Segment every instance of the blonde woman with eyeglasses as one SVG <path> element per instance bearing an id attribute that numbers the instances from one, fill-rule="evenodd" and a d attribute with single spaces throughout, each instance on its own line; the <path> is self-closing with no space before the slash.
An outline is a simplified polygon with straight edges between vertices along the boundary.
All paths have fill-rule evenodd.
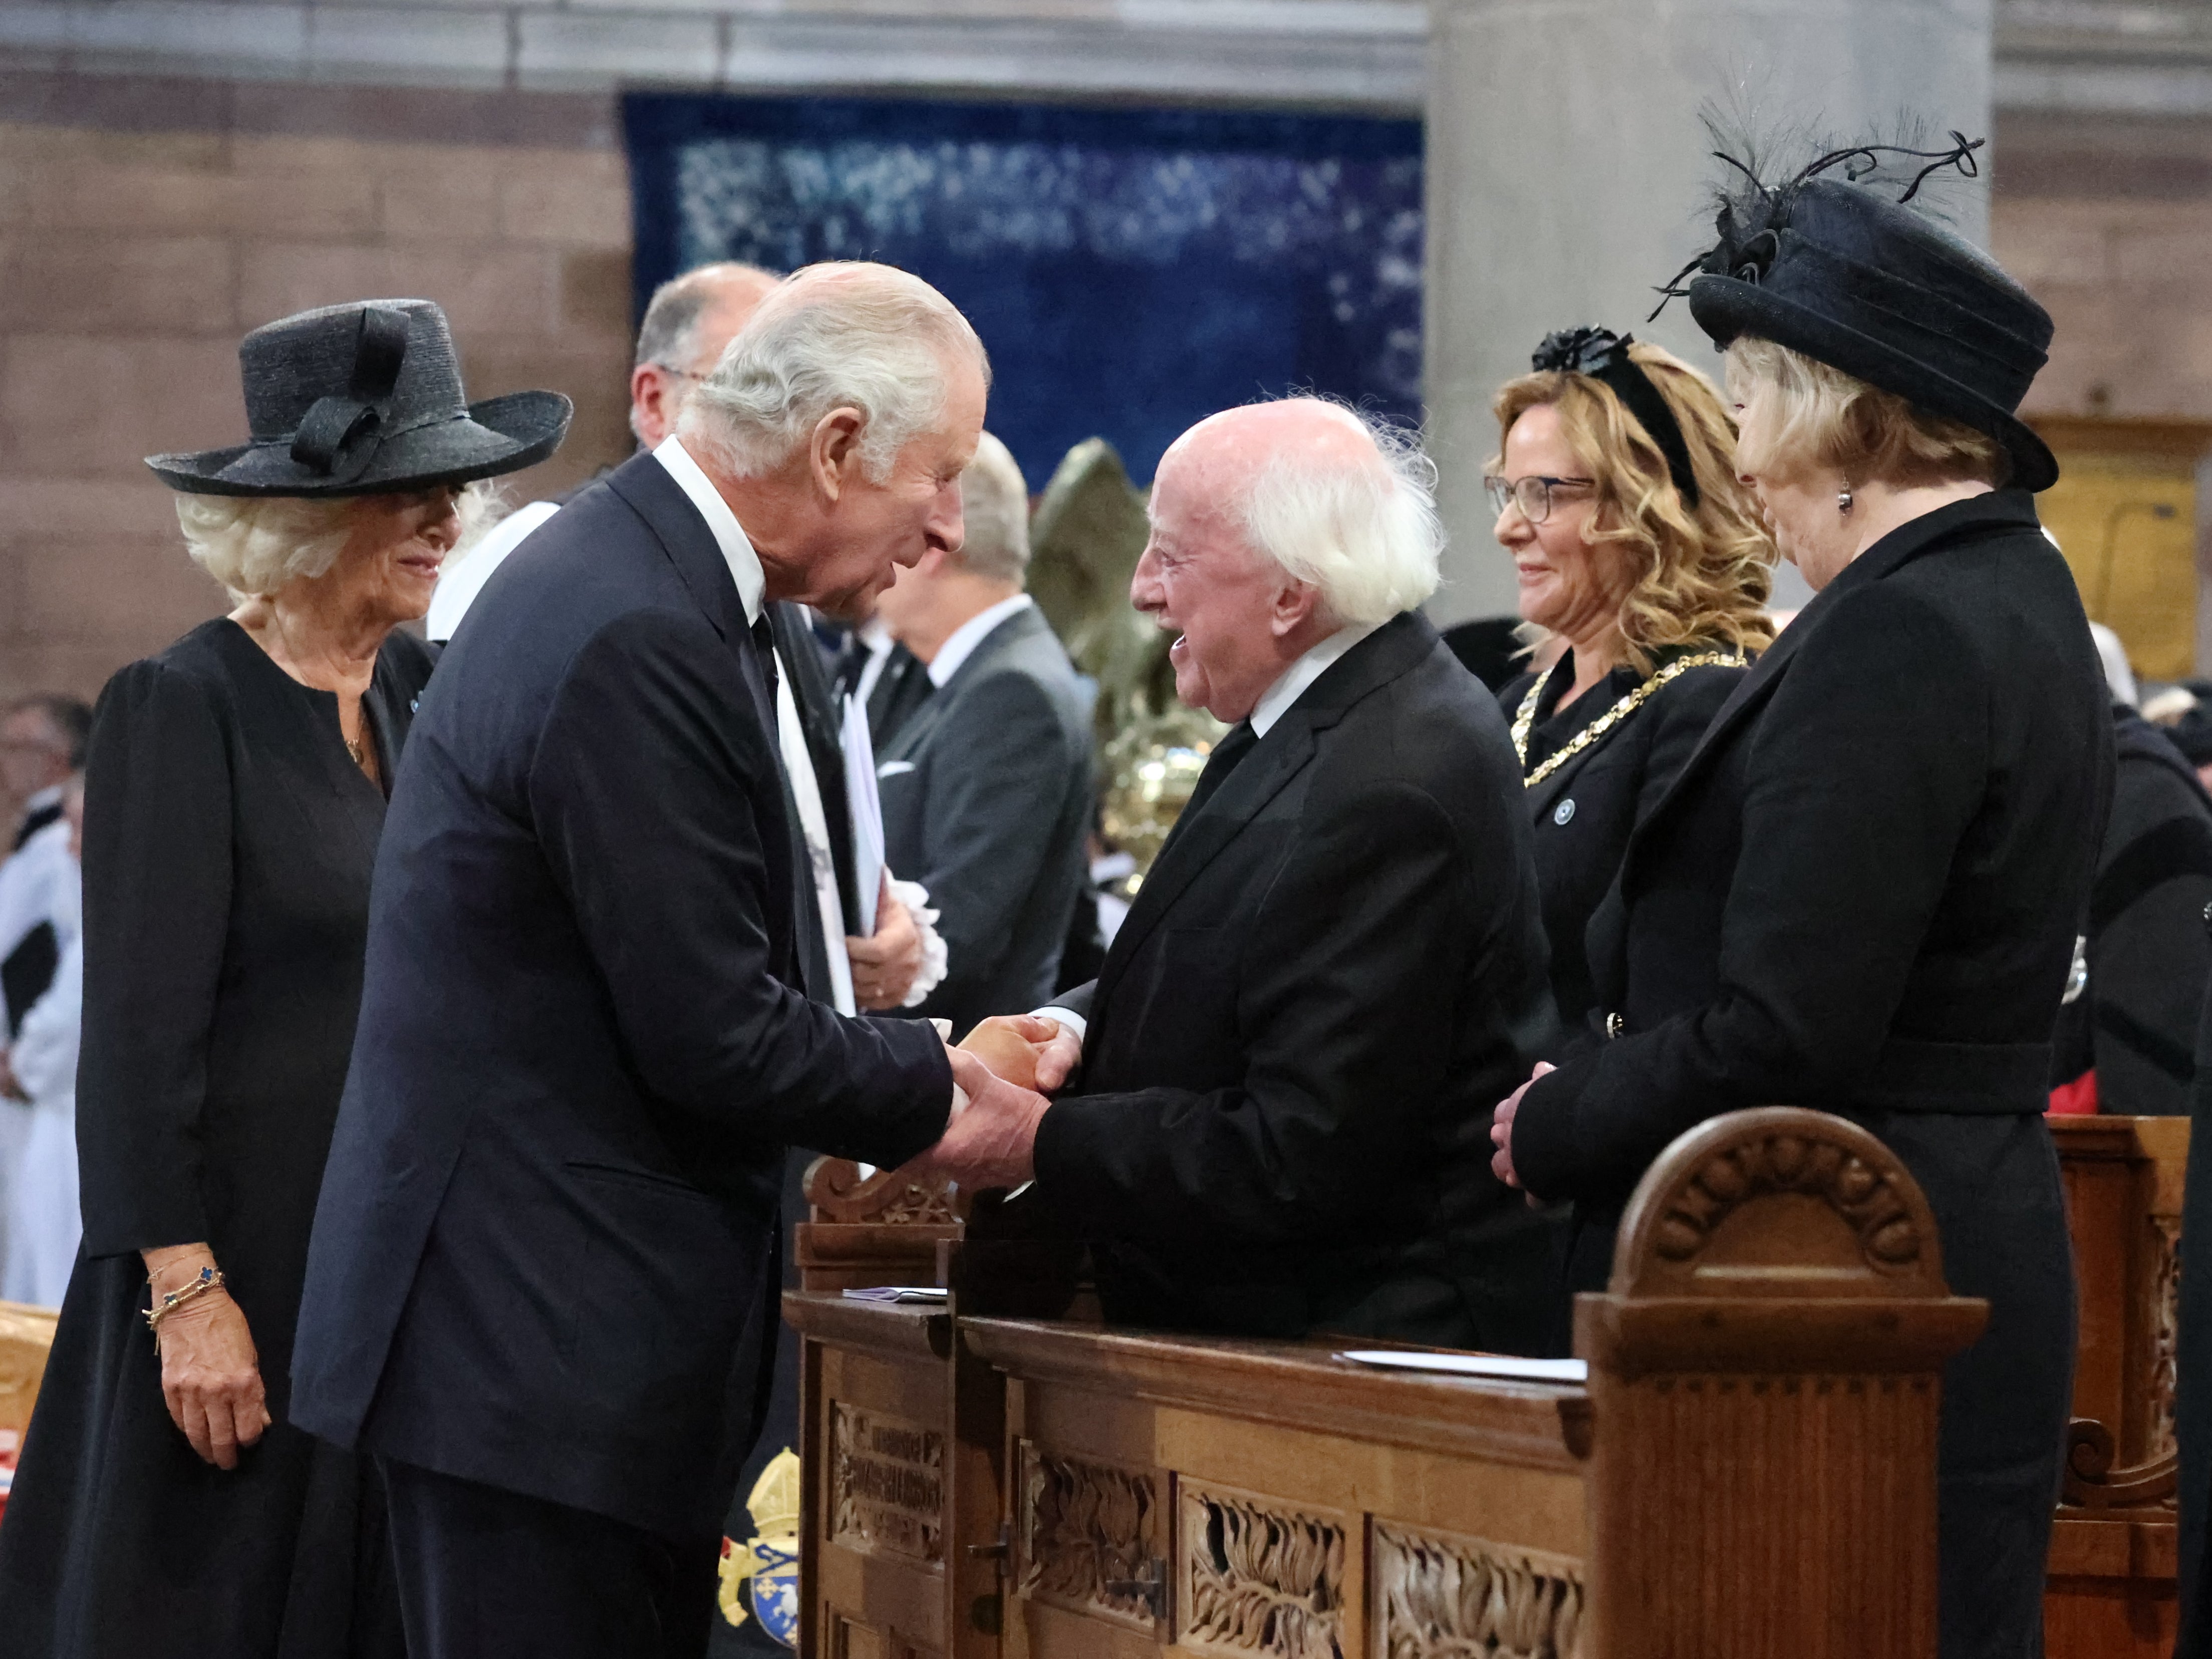
<path id="1" fill-rule="evenodd" d="M 1486 481 L 1499 513 L 1494 534 L 1515 562 L 1523 623 L 1563 647 L 1547 666 L 1517 678 L 1500 693 L 1522 767 L 1551 955 L 1551 980 L 1570 1048 L 1592 1036 L 1595 1000 L 1584 930 L 1613 882 L 1634 824 L 1667 785 L 1773 630 L 1765 612 L 1776 549 L 1733 471 L 1734 428 L 1714 386 L 1668 352 L 1594 327 L 1552 334 L 1533 356 L 1533 372 L 1507 383 L 1493 400 L 1503 445 Z"/>

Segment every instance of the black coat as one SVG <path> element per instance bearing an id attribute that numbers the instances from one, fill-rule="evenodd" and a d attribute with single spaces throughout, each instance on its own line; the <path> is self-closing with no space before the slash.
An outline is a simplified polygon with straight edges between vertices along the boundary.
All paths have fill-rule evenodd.
<path id="1" fill-rule="evenodd" d="M 927 887 L 947 951 L 947 975 L 918 1007 L 921 1016 L 947 1018 L 958 1036 L 990 1014 L 1028 1012 L 1052 997 L 1076 902 L 1087 878 L 1085 839 L 1091 817 L 1092 759 L 1088 700 L 1042 611 L 1031 605 L 1002 619 L 878 755 L 887 861 L 895 872 Z"/>
<path id="2" fill-rule="evenodd" d="M 2212 944 L 2204 924 L 2205 906 L 2212 898 L 2212 804 L 2195 771 L 2166 734 L 2124 704 L 2113 704 L 2117 763 L 2112 812 L 2092 892 L 2085 951 L 2087 975 L 2083 994 L 2063 1007 L 2055 1036 L 2054 1084 L 2069 1083 L 2093 1068 L 2099 1111 L 2125 1115 L 2176 1115 L 2190 1111 L 2193 1041 L 2212 972 Z"/>
<path id="3" fill-rule="evenodd" d="M 1541 1053 L 1552 1030 L 1539 903 L 1518 769 L 1492 696 L 1460 666 L 1425 619 L 1409 613 L 1385 625 L 1330 666 L 1174 832 L 1142 885 L 1096 982 L 1070 1004 L 1090 1020 L 1079 1088 L 1045 1113 L 1036 1145 L 1036 1200 L 1066 1230 L 1096 1241 L 1106 1313 L 1123 1322 L 1279 1335 L 1324 1329 L 1523 1351 L 1542 1340 L 1553 1270 L 1548 1232 L 1488 1170 L 1489 1109 Z"/>
<path id="4" fill-rule="evenodd" d="M 760 1407 L 760 1361 L 775 1321 L 777 1202 L 787 1142 L 887 1165 L 908 1158 L 941 1133 L 951 1091 L 942 1046 L 926 1024 L 846 1019 L 797 992 L 794 884 L 764 659 L 708 526 L 657 459 L 646 455 L 581 493 L 501 568 L 441 659 L 400 772 L 378 863 L 360 1030 L 317 1220 L 295 1363 L 295 1421 L 339 1443 L 690 1539 L 720 1523 Z"/>
<path id="5" fill-rule="evenodd" d="M 2037 1650 L 2042 1579 L 2070 1385 L 2075 1287 L 2055 1155 L 2042 1121 L 2052 1031 L 2111 794 L 2113 759 L 2103 680 L 2073 580 L 2023 494 L 2000 491 L 1940 508 L 1882 538 L 1820 593 L 1744 679 L 1630 843 L 1618 887 L 1589 930 L 1598 993 L 1626 1031 L 1529 1087 L 1512 1138 L 1516 1164 L 1532 1192 L 1577 1199 L 1584 1223 L 1573 1261 L 1577 1288 L 1602 1283 L 1619 1207 L 1650 1159 L 1685 1128 L 1726 1110 L 1778 1102 L 1837 1112 L 1863 1123 L 1898 1152 L 1929 1198 L 1952 1288 L 1992 1302 L 1987 1334 L 1946 1370 L 1939 1463 L 1943 1652 L 2015 1655 Z"/>
<path id="6" fill-rule="evenodd" d="M 88 756 L 84 851 L 85 1012 L 76 1113 L 84 1237 L 0 1536 L 0 1655 L 52 1659 L 314 1653 L 397 1652 L 396 1604 L 374 1553 L 380 1505 L 356 1460 L 288 1424 L 290 1354 L 313 1218 L 359 1006 L 372 868 L 386 803 L 343 749 L 335 696 L 292 681 L 235 623 L 218 618 L 113 677 L 101 697 Z M 147 1330 L 142 1249 L 209 1242 L 258 1346 L 273 1425 L 232 1473 L 201 1462 L 169 1418 Z M 385 642 L 365 704 L 385 778 L 393 776 L 430 659 L 418 641 L 398 633 Z"/>
<path id="7" fill-rule="evenodd" d="M 1565 1040 L 1571 1047 L 1592 1034 L 1589 1017 L 1596 1003 L 1583 937 L 1588 923 L 1616 879 L 1632 830 L 1662 794 L 1747 669 L 1713 664 L 1686 670 L 1660 687 L 1618 725 L 1526 789 L 1550 958 L 1551 982 Z M 1573 681 L 1573 660 L 1570 653 L 1546 676 L 1528 737 L 1523 771 L 1532 775 L 1643 684 L 1645 677 L 1624 665 L 1560 713 L 1557 702 Z M 1536 680 L 1524 674 L 1498 693 L 1501 709 L 1511 721 Z M 1654 668 L 1705 648 L 1693 647 L 1662 654 Z"/>

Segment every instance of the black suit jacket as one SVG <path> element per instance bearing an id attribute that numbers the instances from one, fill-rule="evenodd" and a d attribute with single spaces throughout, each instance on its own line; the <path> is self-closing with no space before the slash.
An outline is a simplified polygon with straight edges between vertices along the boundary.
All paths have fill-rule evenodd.
<path id="1" fill-rule="evenodd" d="M 872 744 L 879 756 L 896 739 L 908 721 L 935 694 L 925 665 L 902 645 L 894 643 L 866 702 Z"/>
<path id="2" fill-rule="evenodd" d="M 1661 798 L 1747 670 L 1716 665 L 1690 669 L 1660 687 L 1625 720 L 1526 790 L 1551 963 L 1551 982 L 1567 1044 L 1576 1045 L 1594 1035 L 1589 1018 L 1597 1000 L 1585 946 L 1586 927 L 1618 875 L 1633 829 Z M 1641 684 L 1641 677 L 1624 666 L 1556 716 L 1550 710 L 1573 678 L 1571 656 L 1561 660 L 1548 678 L 1530 742 L 1528 769 L 1532 771 Z M 1528 693 L 1534 677 L 1523 675 L 1498 695 L 1501 709 L 1510 720 Z M 1689 652 L 1663 655 L 1658 665 Z"/>
<path id="3" fill-rule="evenodd" d="M 727 566 L 690 498 L 648 454 L 580 493 L 497 574 L 439 664 L 399 769 L 375 870 L 362 1012 L 312 1243 L 295 1364 L 294 1421 L 332 1441 L 689 1538 L 719 1526 L 754 1425 L 777 1282 L 775 1224 L 786 1142 L 894 1165 L 942 1133 L 950 1071 L 927 1024 L 843 1018 L 797 990 L 791 854 L 766 676 Z"/>
<path id="4" fill-rule="evenodd" d="M 2045 1104 L 2051 1038 L 2112 791 L 2112 744 L 2101 675 L 2072 578 L 2021 492 L 1997 492 L 1940 508 L 1882 538 L 1819 594 L 1741 683 L 1668 790 L 1631 839 L 1617 890 L 1593 919 L 1588 939 L 1601 999 L 1626 1031 L 1531 1085 L 1513 1133 L 1516 1164 L 1531 1191 L 1616 1210 L 1649 1163 L 1674 1137 L 1710 1115 L 1777 1101 L 1844 1114 L 2039 1114 Z"/>
<path id="5" fill-rule="evenodd" d="M 1045 1113 L 1036 1144 L 1036 1188 L 1007 1206 L 1048 1206 L 1055 1225 L 1095 1241 L 1108 1316 L 1135 1322 L 1280 1335 L 1324 1328 L 1522 1350 L 1540 1342 L 1554 1269 L 1543 1224 L 1490 1174 L 1490 1111 L 1543 1050 L 1552 1024 L 1537 888 L 1518 769 L 1496 703 L 1417 614 L 1401 615 L 1359 643 L 1318 678 L 1199 808 L 1180 823 L 1140 889 L 1096 983 L 1074 999 L 1090 1020 L 1079 1089 Z"/>
<path id="6" fill-rule="evenodd" d="M 1071 916 L 1086 875 L 1085 838 L 1090 820 L 1092 764 L 1088 705 L 1073 666 L 1040 611 L 1032 605 L 1001 620 L 878 757 L 888 864 L 927 889 L 947 950 L 947 976 L 919 1007 L 922 1016 L 946 1018 L 960 1035 L 989 1014 L 1026 1012 L 1048 1001 L 1055 989 Z"/>

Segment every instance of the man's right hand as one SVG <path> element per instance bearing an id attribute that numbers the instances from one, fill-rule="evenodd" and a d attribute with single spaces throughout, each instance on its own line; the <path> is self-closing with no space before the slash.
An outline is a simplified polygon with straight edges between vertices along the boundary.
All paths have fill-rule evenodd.
<path id="1" fill-rule="evenodd" d="M 1064 1086 L 1082 1060 L 1083 1043 L 1079 1035 L 1061 1022 L 1047 1017 L 1024 1014 L 994 1016 L 981 1022 L 963 1041 L 962 1047 L 981 1054 L 999 1074 L 1050 1096 Z M 1028 1049 L 1032 1077 L 1019 1077 L 1012 1068 L 998 1063 L 1000 1056 L 1017 1046 Z"/>
<path id="2" fill-rule="evenodd" d="M 1042 1096 L 1006 1082 L 969 1051 L 951 1048 L 947 1052 L 956 1085 L 966 1099 L 957 1104 L 941 1139 L 898 1172 L 905 1178 L 925 1185 L 949 1177 L 967 1191 L 1015 1188 L 1034 1179 L 1033 1149 L 1037 1126 L 1050 1104 Z"/>

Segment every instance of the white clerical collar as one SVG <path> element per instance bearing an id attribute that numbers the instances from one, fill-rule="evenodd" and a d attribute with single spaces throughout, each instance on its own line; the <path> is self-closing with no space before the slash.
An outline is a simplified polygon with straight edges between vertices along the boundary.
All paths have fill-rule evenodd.
<path id="1" fill-rule="evenodd" d="M 672 435 L 653 449 L 653 454 L 693 502 L 709 528 L 734 580 L 748 624 L 758 623 L 765 583 L 764 570 L 749 539 L 726 501 L 675 435 Z"/>
<path id="2" fill-rule="evenodd" d="M 1017 593 L 980 611 L 954 630 L 927 666 L 927 672 L 933 686 L 942 689 L 989 635 L 1004 620 L 1033 605 L 1029 594 Z"/>
<path id="3" fill-rule="evenodd" d="M 1291 665 L 1260 698 L 1248 719 L 1256 736 L 1263 737 L 1330 666 L 1377 629 L 1380 624 L 1355 624 L 1344 627 L 1314 646 Z"/>

